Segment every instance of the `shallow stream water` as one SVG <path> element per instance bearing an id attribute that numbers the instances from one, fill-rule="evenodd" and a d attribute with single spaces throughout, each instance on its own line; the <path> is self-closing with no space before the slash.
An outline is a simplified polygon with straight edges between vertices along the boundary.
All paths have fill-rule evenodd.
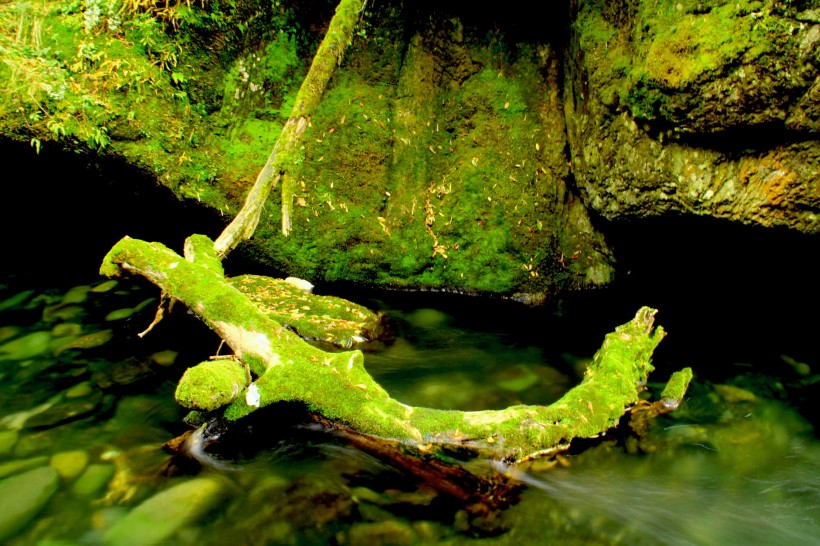
<path id="1" fill-rule="evenodd" d="M 8 275 L 0 283 L 0 513 L 0 536 L 8 544 L 367 544 L 811 544 L 820 536 L 820 447 L 813 426 L 819 363 L 809 344 L 778 336 L 764 344 L 749 339 L 755 353 L 733 356 L 734 345 L 712 342 L 701 352 L 693 350 L 697 329 L 684 330 L 668 349 L 659 349 L 649 392 L 657 391 L 673 369 L 693 365 L 697 375 L 680 410 L 658 419 L 643 441 L 622 431 L 576 447 L 553 463 L 509 468 L 492 461 L 480 463 L 525 485 L 518 503 L 484 521 L 476 521 L 455 502 L 310 424 L 298 406 L 268 408 L 229 443 L 221 441 L 202 448 L 215 463 L 205 466 L 170 456 L 161 445 L 186 430 L 185 413 L 173 400 L 173 390 L 184 369 L 215 353 L 220 341 L 190 315 L 179 309 L 143 338 L 136 336 L 152 321 L 159 291 L 143 282 L 96 279 L 64 286 Z M 604 335 L 637 311 L 602 292 L 567 301 L 562 308 L 535 311 L 502 302 L 432 294 L 338 292 L 386 314 L 391 338 L 366 348 L 366 368 L 397 398 L 407 404 L 472 410 L 554 401 L 577 382 Z"/>

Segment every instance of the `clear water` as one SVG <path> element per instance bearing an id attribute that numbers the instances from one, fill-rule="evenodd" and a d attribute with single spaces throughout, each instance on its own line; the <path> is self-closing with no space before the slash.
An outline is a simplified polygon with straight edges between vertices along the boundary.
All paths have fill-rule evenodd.
<path id="1" fill-rule="evenodd" d="M 655 422 L 646 441 L 612 439 L 578 447 L 549 468 L 543 463 L 508 469 L 487 460 L 486 465 L 526 485 L 517 504 L 485 521 L 470 518 L 458 504 L 347 444 L 343 439 L 310 427 L 297 406 L 272 408 L 243 429 L 205 449 L 221 463 L 207 468 L 170 456 L 161 445 L 186 430 L 183 411 L 173 403 L 173 389 L 183 370 L 215 353 L 220 340 L 181 309 L 143 338 L 136 337 L 153 318 L 158 291 L 142 282 L 120 282 L 108 291 L 100 278 L 75 287 L 34 285 L 24 278 L 7 278 L 0 288 L 0 345 L 0 472 L 11 476 L 31 466 L 56 465 L 66 474 L 45 506 L 7 544 L 146 544 L 150 538 L 136 526 L 125 540 L 109 533 L 138 506 L 175 486 L 205 476 L 219 485 L 219 501 L 187 519 L 167 511 L 172 529 L 160 543 L 185 544 L 705 544 L 813 544 L 820 538 L 820 446 L 813 430 L 813 401 L 820 363 L 805 356 L 805 347 L 759 351 L 757 360 L 726 357 L 719 351 L 700 369 L 682 409 Z M 465 409 L 502 407 L 515 403 L 550 403 L 578 381 L 584 366 L 608 330 L 631 317 L 605 306 L 603 293 L 565 308 L 565 313 L 527 310 L 499 303 L 431 295 L 368 294 L 354 296 L 388 315 L 394 339 L 368 349 L 365 365 L 392 394 L 408 404 Z M 658 353 L 658 382 L 683 363 L 675 351 Z M 92 466 L 110 473 L 93 488 L 82 474 Z M 28 345 L 10 349 L 8 343 L 24 338 Z"/>

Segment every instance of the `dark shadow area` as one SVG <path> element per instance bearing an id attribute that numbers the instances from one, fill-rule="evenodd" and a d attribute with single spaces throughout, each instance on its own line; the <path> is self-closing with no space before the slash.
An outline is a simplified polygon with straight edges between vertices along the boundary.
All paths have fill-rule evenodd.
<path id="1" fill-rule="evenodd" d="M 663 220 L 646 220 L 608 226 L 606 232 L 618 260 L 619 277 L 612 290 L 619 302 L 633 301 L 634 305 L 648 305 L 659 309 L 658 320 L 670 331 L 664 346 L 673 346 L 678 357 L 709 361 L 729 358 L 755 360 L 765 356 L 779 356 L 781 351 L 791 350 L 793 358 L 808 358 L 817 355 L 815 338 L 817 321 L 812 318 L 820 303 L 820 289 L 816 281 L 816 252 L 820 245 L 820 238 L 776 229 L 768 229 L 703 218 L 676 217 Z"/>
<path id="2" fill-rule="evenodd" d="M 4 242 L 4 268 L 21 276 L 42 279 L 75 279 L 86 281 L 98 271 L 101 261 L 109 249 L 124 236 L 160 242 L 181 253 L 184 239 L 192 233 L 202 233 L 212 237 L 218 236 L 226 220 L 215 212 L 181 202 L 168 188 L 157 185 L 153 177 L 127 164 L 124 160 L 106 159 L 65 151 L 55 146 L 44 145 L 39 155 L 27 144 L 0 140 L 0 158 L 8 174 L 0 191 L 2 202 L 6 205 L 0 221 Z"/>
<path id="3" fill-rule="evenodd" d="M 747 226 L 719 220 L 691 217 L 671 217 L 604 226 L 618 261 L 619 277 L 615 284 L 602 294 L 589 293 L 576 295 L 579 305 L 567 305 L 580 325 L 583 321 L 577 314 L 586 312 L 595 323 L 602 319 L 612 325 L 623 323 L 642 304 L 658 309 L 657 321 L 669 333 L 655 352 L 653 361 L 657 369 L 651 380 L 663 381 L 673 370 L 692 365 L 698 380 L 718 383 L 726 381 L 770 395 L 798 408 L 804 417 L 816 423 L 819 413 L 820 383 L 811 380 L 820 365 L 817 343 L 817 311 L 820 307 L 820 287 L 817 283 L 816 259 L 820 238 L 782 230 Z M 809 375 L 800 374 L 795 363 L 810 367 Z"/>
<path id="4" fill-rule="evenodd" d="M 515 1 L 493 6 L 482 5 L 466 0 L 422 0 L 404 3 L 410 19 L 415 18 L 421 20 L 434 14 L 460 18 L 465 27 L 473 27 L 478 34 L 491 31 L 502 32 L 511 43 L 519 42 L 550 43 L 560 51 L 568 40 L 569 28 L 570 2 L 564 1 L 546 4 L 542 8 L 529 2 Z"/>
<path id="5" fill-rule="evenodd" d="M 667 132 L 671 140 L 696 148 L 704 148 L 721 152 L 733 158 L 737 158 L 751 154 L 762 153 L 809 141 L 807 145 L 816 145 L 813 141 L 817 136 L 810 133 L 789 130 L 780 122 L 765 123 L 753 126 L 732 126 L 723 130 L 706 133 L 672 133 L 674 122 L 652 122 L 649 134 L 654 138 L 658 138 L 659 132 Z"/>

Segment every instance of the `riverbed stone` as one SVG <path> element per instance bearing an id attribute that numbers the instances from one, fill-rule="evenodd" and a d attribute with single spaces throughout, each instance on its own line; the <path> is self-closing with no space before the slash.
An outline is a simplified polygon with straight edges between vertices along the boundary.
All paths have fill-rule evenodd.
<path id="1" fill-rule="evenodd" d="M 115 471 L 115 467 L 110 464 L 95 463 L 87 466 L 84 471 L 73 484 L 71 490 L 75 495 L 83 497 L 92 497 L 101 491 L 109 482 L 114 475 Z"/>
<path id="2" fill-rule="evenodd" d="M 71 481 L 78 477 L 85 469 L 89 461 L 88 453 L 82 450 L 74 450 L 57 453 L 51 457 L 50 464 L 58 473 L 63 480 L 67 481 Z"/>
<path id="3" fill-rule="evenodd" d="M 49 332 L 41 331 L 36 331 L 14 339 L 0 346 L 0 360 L 26 360 L 40 355 L 48 351 L 52 337 Z"/>
<path id="4" fill-rule="evenodd" d="M 69 322 L 63 322 L 55 325 L 52 329 L 51 334 L 54 338 L 71 337 L 75 337 L 82 334 L 82 325 L 77 323 Z"/>
<path id="5" fill-rule="evenodd" d="M 0 311 L 3 311 L 17 307 L 21 305 L 33 295 L 35 291 L 33 290 L 25 290 L 14 295 L 0 302 Z"/>
<path id="6" fill-rule="evenodd" d="M 113 546 L 146 546 L 165 543 L 172 539 L 175 532 L 195 522 L 216 506 L 223 494 L 223 485 L 212 478 L 196 478 L 171 487 L 149 498 L 132 510 L 104 534 L 104 543 Z"/>
<path id="7" fill-rule="evenodd" d="M 0 342 L 4 342 L 17 336 L 21 332 L 21 328 L 16 326 L 10 325 L 5 326 L 0 326 Z"/>
<path id="8" fill-rule="evenodd" d="M 57 489 L 58 485 L 58 472 L 53 468 L 46 465 L 0 481 L 0 541 L 5 541 L 26 527 L 36 515 L 43 509 Z"/>
<path id="9" fill-rule="evenodd" d="M 125 319 L 131 317 L 135 312 L 135 308 L 123 308 L 112 311 L 106 315 L 104 320 L 109 322 L 114 321 Z"/>
<path id="10" fill-rule="evenodd" d="M 149 298 L 139 303 L 136 307 L 130 308 L 125 308 L 114 310 L 107 314 L 104 320 L 111 322 L 126 319 L 139 312 L 145 307 L 154 301 L 155 301 L 155 298 Z"/>
<path id="11" fill-rule="evenodd" d="M 498 379 L 497 383 L 500 388 L 513 392 L 522 392 L 534 386 L 539 383 L 539 377 L 529 366 L 522 364 L 506 368 Z"/>
<path id="12" fill-rule="evenodd" d="M 110 341 L 113 337 L 113 331 L 109 329 L 102 330 L 77 337 L 66 338 L 54 344 L 53 349 L 54 354 L 57 355 L 69 349 L 86 349 L 100 346 Z"/>
<path id="13" fill-rule="evenodd" d="M 74 385 L 65 391 L 64 394 L 66 399 L 80 398 L 90 395 L 94 390 L 93 385 L 88 381 L 84 381 L 75 385 Z"/>
<path id="14" fill-rule="evenodd" d="M 174 364 L 179 353 L 176 351 L 168 349 L 168 350 L 159 351 L 150 355 L 150 359 L 155 363 L 161 366 L 170 366 Z"/>
<path id="15" fill-rule="evenodd" d="M 24 428 L 43 429 L 50 428 L 56 426 L 78 419 L 86 417 L 95 412 L 103 401 L 104 392 L 97 390 L 85 397 L 72 399 L 65 399 L 39 413 L 33 415 L 26 419 Z"/>
<path id="16" fill-rule="evenodd" d="M 0 456 L 4 456 L 10 454 L 19 437 L 19 433 L 15 430 L 4 430 L 0 432 Z"/>
<path id="17" fill-rule="evenodd" d="M 450 318 L 446 313 L 432 308 L 423 308 L 415 311 L 406 317 L 408 321 L 413 325 L 420 328 L 438 328 L 443 326 Z"/>
<path id="18" fill-rule="evenodd" d="M 57 304 L 46 308 L 43 312 L 43 320 L 47 322 L 54 322 L 59 320 L 66 321 L 71 321 L 80 317 L 85 313 L 83 307 L 76 305 Z"/>
<path id="19" fill-rule="evenodd" d="M 85 302 L 87 298 L 87 294 L 90 288 L 91 287 L 84 285 L 72 287 L 62 298 L 62 303 L 67 304 L 77 304 Z"/>
<path id="20" fill-rule="evenodd" d="M 0 478 L 4 478 L 10 476 L 38 467 L 45 465 L 48 462 L 48 458 L 44 456 L 38 456 L 21 459 L 17 459 L 0 464 Z"/>
<path id="21" fill-rule="evenodd" d="M 90 288 L 90 292 L 98 293 L 102 293 L 107 292 L 111 290 L 117 286 L 118 282 L 117 280 L 112 279 L 103 282 Z"/>
<path id="22" fill-rule="evenodd" d="M 377 546 L 384 545 L 399 546 L 415 544 L 417 541 L 417 535 L 410 525 L 394 519 L 372 523 L 359 523 L 352 526 L 348 533 L 348 543 L 352 546 Z"/>

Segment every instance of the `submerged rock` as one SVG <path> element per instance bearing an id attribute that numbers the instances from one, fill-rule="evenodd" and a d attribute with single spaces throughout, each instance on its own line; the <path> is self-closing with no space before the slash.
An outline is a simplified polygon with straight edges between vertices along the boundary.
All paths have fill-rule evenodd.
<path id="1" fill-rule="evenodd" d="M 27 418 L 24 424 L 25 428 L 31 428 L 40 429 L 53 427 L 78 419 L 92 415 L 100 406 L 104 398 L 104 392 L 97 390 L 84 397 L 67 399 L 63 398 L 53 405 Z"/>
<path id="2" fill-rule="evenodd" d="M 72 336 L 73 337 L 80 336 L 82 333 L 82 324 L 67 322 L 65 323 L 61 323 L 54 326 L 51 331 L 51 335 L 56 338 L 60 338 Z"/>
<path id="3" fill-rule="evenodd" d="M 161 366 L 170 366 L 174 364 L 179 353 L 176 351 L 168 349 L 154 353 L 149 357 L 153 362 Z"/>
<path id="4" fill-rule="evenodd" d="M 57 355 L 69 349 L 84 349 L 98 347 L 110 341 L 113 337 L 113 333 L 111 329 L 107 329 L 77 337 L 74 337 L 58 343 L 53 349 L 53 353 Z"/>
<path id="5" fill-rule="evenodd" d="M 14 326 L 11 325 L 7 326 L 0 326 L 0 342 L 3 342 L 13 338 L 20 334 L 21 328 Z"/>
<path id="6" fill-rule="evenodd" d="M 78 305 L 68 304 L 63 304 L 59 304 L 48 307 L 43 311 L 43 320 L 47 322 L 54 322 L 59 320 L 66 321 L 72 321 L 82 316 L 85 312 L 84 308 Z"/>
<path id="7" fill-rule="evenodd" d="M 15 430 L 4 430 L 0 432 L 0 456 L 6 455 L 10 453 L 17 441 L 19 437 L 19 433 Z"/>
<path id="8" fill-rule="evenodd" d="M 25 360 L 39 356 L 49 351 L 52 338 L 51 333 L 44 331 L 36 331 L 14 339 L 0 346 L 0 360 Z"/>
<path id="9" fill-rule="evenodd" d="M 26 527 L 36 515 L 43 509 L 57 489 L 58 485 L 58 472 L 53 468 L 45 466 L 0 481 L 0 542 L 8 539 Z"/>
<path id="10" fill-rule="evenodd" d="M 104 543 L 114 546 L 146 546 L 164 543 L 170 540 L 178 530 L 195 522 L 217 505 L 223 494 L 223 485 L 211 478 L 196 478 L 172 487 L 151 497 L 132 510 L 104 534 Z"/>
<path id="11" fill-rule="evenodd" d="M 250 380 L 249 374 L 240 362 L 230 359 L 203 362 L 186 370 L 177 387 L 175 394 L 176 401 L 186 408 L 205 411 L 214 410 L 230 403 L 239 393 L 243 391 Z"/>
<path id="12" fill-rule="evenodd" d="M 63 297 L 61 303 L 66 304 L 77 304 L 84 303 L 87 298 L 88 292 L 90 288 L 89 286 L 82 285 L 71 288 Z"/>
<path id="13" fill-rule="evenodd" d="M 48 461 L 48 458 L 44 456 L 38 456 L 29 458 L 13 460 L 0 464 L 0 478 L 4 478 L 10 476 L 38 467 L 45 465 Z"/>
<path id="14" fill-rule="evenodd" d="M 136 311 L 132 308 L 123 308 L 112 311 L 106 315 L 104 320 L 108 322 L 113 321 L 122 320 L 131 317 Z"/>
<path id="15" fill-rule="evenodd" d="M 85 469 L 89 461 L 89 457 L 88 453 L 82 450 L 72 450 L 58 453 L 52 456 L 49 465 L 55 469 L 63 480 L 70 481 L 78 477 Z"/>
<path id="16" fill-rule="evenodd" d="M 20 306 L 30 298 L 35 292 L 34 290 L 25 290 L 14 295 L 0 302 L 0 312 L 4 311 L 8 309 L 12 309 Z"/>
<path id="17" fill-rule="evenodd" d="M 64 394 L 67 399 L 80 398 L 90 395 L 94 392 L 94 388 L 90 381 L 84 381 L 83 382 L 76 384 L 65 391 Z"/>
<path id="18" fill-rule="evenodd" d="M 104 293 L 109 291 L 116 287 L 119 281 L 113 279 L 107 280 L 101 283 L 90 288 L 89 292 L 100 293 Z"/>
<path id="19" fill-rule="evenodd" d="M 134 383 L 155 376 L 154 372 L 151 368 L 150 364 L 134 357 L 130 357 L 125 360 L 111 363 L 106 361 L 93 362 L 91 366 L 93 373 L 92 380 L 99 388 L 106 389 L 115 386 L 120 386 L 129 385 Z"/>
<path id="20" fill-rule="evenodd" d="M 148 305 L 155 301 L 155 298 L 148 298 L 139 303 L 138 305 L 132 308 L 124 308 L 115 310 L 108 313 L 104 319 L 105 321 L 110 322 L 126 319 L 138 313 Z"/>
<path id="21" fill-rule="evenodd" d="M 115 474 L 115 467 L 110 464 L 90 464 L 73 484 L 71 490 L 76 496 L 89 497 L 93 496 L 102 490 L 108 484 Z"/>

